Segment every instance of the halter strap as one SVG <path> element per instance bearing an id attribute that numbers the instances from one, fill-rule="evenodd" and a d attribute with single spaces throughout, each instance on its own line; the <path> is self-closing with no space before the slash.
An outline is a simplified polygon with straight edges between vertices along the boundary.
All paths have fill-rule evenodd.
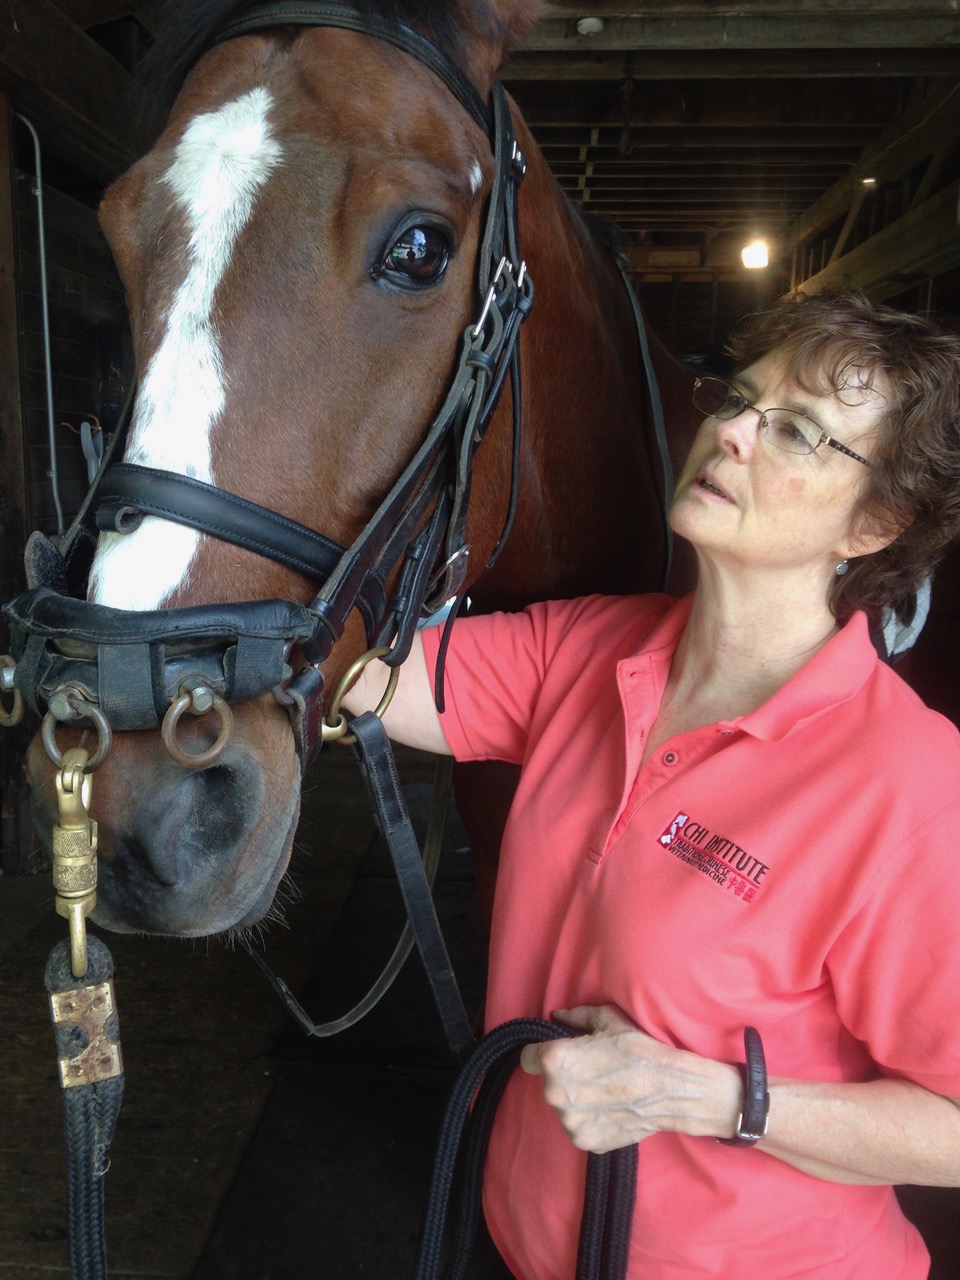
<path id="1" fill-rule="evenodd" d="M 392 22 L 378 14 L 362 12 L 351 5 L 303 0 L 293 3 L 277 0 L 251 6 L 221 30 L 212 44 L 216 45 L 233 38 L 278 26 L 326 27 L 343 29 L 370 36 L 394 45 L 412 56 L 440 79 L 488 136 L 492 138 L 492 122 L 490 112 L 476 89 L 457 64 L 427 37 L 400 21 Z"/>

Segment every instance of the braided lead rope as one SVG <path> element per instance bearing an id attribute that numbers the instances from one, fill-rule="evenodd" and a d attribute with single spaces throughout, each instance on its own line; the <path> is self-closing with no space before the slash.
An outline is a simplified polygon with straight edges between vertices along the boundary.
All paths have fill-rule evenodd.
<path id="1" fill-rule="evenodd" d="M 512 1020 L 491 1031 L 476 1047 L 457 1078 L 447 1106 L 437 1147 L 414 1280 L 439 1280 L 451 1193 L 461 1144 L 467 1130 L 463 1183 L 457 1228 L 443 1280 L 463 1280 L 479 1220 L 483 1162 L 496 1107 L 525 1044 L 580 1035 L 575 1029 L 533 1018 Z M 636 1189 L 637 1147 L 633 1146 L 600 1155 L 588 1154 L 583 1214 L 578 1249 L 576 1280 L 621 1280 L 625 1276 Z"/>
<path id="2" fill-rule="evenodd" d="M 109 1164 L 109 1150 L 118 1118 L 124 1083 L 119 1047 L 119 1032 L 112 992 L 113 963 L 108 949 L 97 937 L 87 937 L 87 973 L 79 979 L 73 975 L 70 942 L 64 939 L 52 949 L 43 978 L 49 994 L 56 1038 L 63 1095 L 67 1156 L 67 1199 L 71 1280 L 108 1280 L 104 1231 L 104 1180 Z"/>

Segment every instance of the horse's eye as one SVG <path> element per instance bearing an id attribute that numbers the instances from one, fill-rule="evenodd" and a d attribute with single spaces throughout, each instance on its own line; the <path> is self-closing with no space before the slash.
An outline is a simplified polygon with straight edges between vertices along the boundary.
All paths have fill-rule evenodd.
<path id="1" fill-rule="evenodd" d="M 416 286 L 434 284 L 442 278 L 449 260 L 450 248 L 447 237 L 441 229 L 430 225 L 415 225 L 405 229 L 388 250 L 382 264 L 380 274 L 385 275 L 397 283 Z"/>

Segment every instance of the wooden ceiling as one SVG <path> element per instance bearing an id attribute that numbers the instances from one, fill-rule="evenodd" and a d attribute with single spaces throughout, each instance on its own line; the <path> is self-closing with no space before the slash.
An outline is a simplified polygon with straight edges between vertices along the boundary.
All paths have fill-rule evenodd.
<path id="1" fill-rule="evenodd" d="M 814 287 L 847 280 L 888 298 L 915 284 L 954 277 L 960 267 L 960 17 L 956 0 L 662 0 L 633 4 L 561 0 L 545 6 L 545 16 L 528 42 L 510 59 L 504 77 L 563 186 L 577 203 L 618 223 L 628 236 L 632 272 L 640 280 L 715 284 L 743 278 L 739 249 L 753 235 L 768 238 L 777 281 Z M 0 84 L 35 121 L 47 147 L 99 179 L 112 177 L 148 144 L 153 121 L 135 122 L 130 106 L 140 92 L 129 68 L 155 30 L 166 5 L 160 0 L 12 0 L 0 7 Z"/>
<path id="2" fill-rule="evenodd" d="M 960 266 L 960 228 L 957 221 L 960 165 L 960 17 L 955 0 L 659 0 L 633 5 L 562 0 L 549 6 L 534 36 L 511 60 L 504 75 L 561 183 L 575 201 L 616 221 L 629 234 L 633 270 L 640 278 L 731 279 L 743 273 L 739 250 L 758 235 L 769 240 L 774 264 L 793 283 L 850 280 L 886 297 L 903 291 L 905 280 L 937 277 Z"/>

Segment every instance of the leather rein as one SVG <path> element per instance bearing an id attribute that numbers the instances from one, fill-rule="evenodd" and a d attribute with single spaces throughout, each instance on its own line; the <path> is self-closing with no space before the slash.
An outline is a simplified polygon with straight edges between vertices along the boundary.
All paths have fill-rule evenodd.
<path id="1" fill-rule="evenodd" d="M 362 13 L 347 4 L 278 1 L 250 6 L 218 33 L 216 44 L 256 31 L 283 26 L 338 27 L 393 43 L 436 74 L 488 136 L 496 166 L 477 260 L 477 316 L 463 332 L 458 362 L 442 405 L 419 447 L 355 542 L 347 548 L 300 523 L 224 490 L 176 473 L 114 461 L 121 453 L 126 430 L 116 432 L 98 477 L 61 546 L 36 532 L 27 544 L 28 591 L 3 608 L 11 627 L 15 670 L 4 672 L 5 681 L 46 721 L 92 723 L 100 731 L 158 728 L 175 704 L 200 686 L 222 706 L 273 693 L 289 712 L 304 770 L 328 737 L 342 736 L 346 726 L 323 723 L 324 664 L 355 607 L 363 618 L 369 649 L 393 668 L 405 661 L 418 623 L 450 603 L 453 619 L 468 569 L 467 521 L 473 460 L 510 373 L 513 405 L 513 469 L 507 515 L 491 565 L 508 535 L 517 502 L 520 425 L 519 327 L 533 306 L 533 285 L 519 251 L 517 195 L 525 170 L 503 88 L 494 84 L 489 108 L 455 62 L 413 28 Z M 83 597 L 99 532 L 130 533 L 146 515 L 183 524 L 291 567 L 321 584 L 309 603 L 275 600 L 128 612 L 91 603 Z M 296 645 L 306 661 L 294 677 L 287 661 Z"/>

